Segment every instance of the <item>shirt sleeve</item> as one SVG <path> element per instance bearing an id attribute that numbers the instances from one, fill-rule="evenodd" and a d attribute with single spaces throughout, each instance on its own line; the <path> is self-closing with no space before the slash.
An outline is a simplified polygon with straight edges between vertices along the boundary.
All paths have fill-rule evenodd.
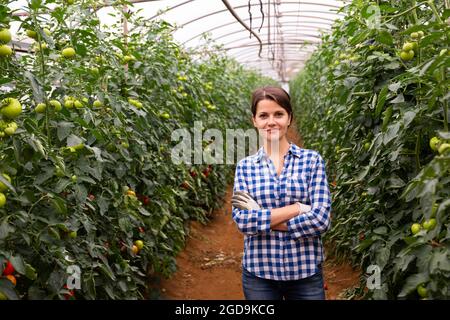
<path id="1" fill-rule="evenodd" d="M 320 154 L 317 154 L 316 160 L 312 162 L 311 179 L 308 188 L 308 192 L 310 199 L 311 207 L 311 211 L 299 215 L 287 221 L 288 231 L 290 235 L 291 239 L 319 236 L 330 228 L 331 197 L 326 176 L 325 164 Z"/>
<path id="2" fill-rule="evenodd" d="M 253 210 L 241 210 L 235 207 L 232 207 L 232 217 L 234 221 L 237 225 L 239 231 L 246 235 L 254 235 L 263 232 L 270 232 L 270 224 L 271 218 L 269 209 Z M 237 164 L 235 175 L 233 192 L 240 191 L 244 192 L 249 193 L 246 181 L 248 177 L 248 173 L 245 169 L 245 165 L 243 161 L 242 161 Z"/>

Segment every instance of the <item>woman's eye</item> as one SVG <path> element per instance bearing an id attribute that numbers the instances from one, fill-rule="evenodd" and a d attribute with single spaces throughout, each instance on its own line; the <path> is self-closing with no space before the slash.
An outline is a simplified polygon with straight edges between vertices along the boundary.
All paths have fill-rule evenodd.
<path id="1" fill-rule="evenodd" d="M 258 117 L 262 118 L 266 118 L 268 116 L 266 115 L 261 115 Z"/>

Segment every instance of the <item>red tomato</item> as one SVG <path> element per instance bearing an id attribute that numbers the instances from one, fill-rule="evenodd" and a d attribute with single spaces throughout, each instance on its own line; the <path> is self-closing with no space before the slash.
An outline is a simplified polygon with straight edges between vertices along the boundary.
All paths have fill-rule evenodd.
<path id="1" fill-rule="evenodd" d="M 3 274 L 4 276 L 11 275 L 13 274 L 15 270 L 13 266 L 10 261 L 7 261 L 7 263 L 5 269 L 3 270 Z"/>

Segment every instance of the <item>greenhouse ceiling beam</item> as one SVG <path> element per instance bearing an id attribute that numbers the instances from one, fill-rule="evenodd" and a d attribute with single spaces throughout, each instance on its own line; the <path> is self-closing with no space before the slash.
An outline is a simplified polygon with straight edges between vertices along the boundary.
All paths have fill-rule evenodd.
<path id="1" fill-rule="evenodd" d="M 170 11 L 184 5 L 194 1 L 195 0 L 190 0 L 186 1 L 168 8 L 162 12 L 155 15 L 149 18 L 149 20 L 151 20 L 163 14 L 165 14 Z M 162 1 L 160 0 L 152 0 L 155 1 Z"/>
<path id="2" fill-rule="evenodd" d="M 285 52 L 287 53 L 285 54 L 292 55 L 306 56 L 309 54 L 313 52 L 314 51 L 304 51 L 291 49 L 288 47 Z M 244 53 L 237 56 L 233 55 L 230 55 L 230 57 L 240 61 L 240 60 L 252 57 L 254 57 L 255 53 L 253 50 L 249 50 L 251 51 L 245 51 Z M 270 59 L 270 57 L 264 57 L 261 59 Z"/>
<path id="3" fill-rule="evenodd" d="M 227 0 L 222 0 L 223 4 L 227 7 L 228 11 L 232 14 L 239 23 L 252 34 L 253 34 L 258 41 L 260 46 L 258 56 L 261 57 L 262 47 L 262 41 L 256 33 L 243 21 L 241 19 Z"/>
<path id="4" fill-rule="evenodd" d="M 230 32 L 219 36 L 215 38 L 212 38 L 213 41 L 216 41 L 223 38 L 231 35 L 240 33 L 245 32 L 242 30 L 238 30 L 236 31 Z M 299 29 L 297 28 L 293 29 L 291 28 L 283 28 L 283 30 L 288 31 L 293 31 L 293 30 L 297 31 Z M 320 36 L 314 35 L 309 35 L 314 37 L 318 37 Z M 266 28 L 268 28 L 268 26 L 264 26 L 263 29 Z M 284 23 L 283 26 L 286 26 Z M 290 27 L 290 25 L 286 25 L 288 26 Z M 296 25 L 291 25 L 294 26 Z M 315 30 L 317 30 L 316 28 Z"/>
<path id="5" fill-rule="evenodd" d="M 298 35 L 298 39 L 307 40 L 304 38 L 308 38 L 308 37 L 316 39 L 321 39 L 321 36 L 302 34 L 304 33 L 288 32 L 284 33 L 287 35 Z M 248 37 L 242 37 L 244 38 L 235 39 L 235 40 L 224 43 L 223 44 L 225 47 L 234 43 L 245 40 L 249 40 Z M 277 41 L 281 44 L 284 42 L 282 41 Z M 291 31 L 296 31 L 294 30 L 288 30 Z"/>
<path id="6" fill-rule="evenodd" d="M 208 14 L 198 17 L 180 25 L 178 28 L 182 28 L 192 23 L 205 18 L 218 14 L 223 13 L 228 11 L 228 9 L 224 9 L 226 10 L 220 10 L 208 13 Z M 339 9 L 341 7 L 332 5 L 319 3 L 306 2 L 292 1 L 286 1 L 282 3 L 285 4 L 300 4 L 315 5 L 329 7 Z M 246 8 L 249 6 L 247 5 L 243 5 L 239 6 L 233 8 L 235 9 Z M 250 6 L 260 6 L 259 2 L 256 4 L 250 4 Z M 315 18 L 320 19 L 320 17 L 312 17 Z M 333 19 L 329 19 L 329 20 L 334 21 Z M 263 4 L 267 5 L 267 2 Z M 297 12 L 299 11 L 294 11 Z"/>
<path id="7" fill-rule="evenodd" d="M 243 45 L 225 48 L 223 49 L 226 51 L 232 50 L 235 49 L 250 47 L 259 46 L 259 44 L 243 44 Z M 284 42 L 285 44 L 294 45 L 309 44 L 313 44 L 314 42 L 309 41 L 305 41 L 301 40 L 303 41 L 285 42 Z M 269 43 L 265 42 L 262 44 L 263 46 L 272 44 L 277 45 L 275 44 L 280 44 L 279 42 L 275 42 Z M 319 44 L 321 42 L 316 42 L 316 44 Z"/>
<path id="8" fill-rule="evenodd" d="M 328 27 L 322 29 L 330 30 L 331 30 L 332 22 L 336 21 L 325 18 L 318 17 L 316 18 L 320 20 L 331 21 L 328 23 L 317 21 L 302 21 L 301 25 L 302 24 L 307 25 L 320 25 Z M 213 31 L 219 29 L 235 24 L 234 20 L 233 22 L 228 23 L 218 26 L 215 27 L 197 34 L 193 37 L 183 42 L 182 45 L 186 44 L 186 43 L 191 41 L 205 34 Z M 296 17 L 305 18 L 313 18 L 312 16 L 296 15 L 284 15 L 283 18 L 286 17 L 291 17 L 298 18 Z M 262 19 L 261 17 L 257 17 L 252 19 L 253 21 Z M 242 21 L 249 21 L 250 19 L 251 18 L 247 18 Z M 317 30 L 320 30 L 321 28 L 318 27 Z M 288 22 L 294 22 L 292 21 L 285 21 Z"/>
<path id="9" fill-rule="evenodd" d="M 253 54 L 255 54 L 254 48 L 248 47 L 250 48 L 244 48 L 243 50 L 236 52 L 235 52 L 231 55 L 230 56 L 235 58 L 238 59 L 243 57 L 250 53 Z M 311 50 L 306 50 L 306 48 L 298 49 L 299 50 L 296 52 L 303 53 L 310 53 L 314 52 L 316 48 L 315 47 Z M 293 52 L 297 49 L 290 47 L 293 49 L 289 49 Z"/>

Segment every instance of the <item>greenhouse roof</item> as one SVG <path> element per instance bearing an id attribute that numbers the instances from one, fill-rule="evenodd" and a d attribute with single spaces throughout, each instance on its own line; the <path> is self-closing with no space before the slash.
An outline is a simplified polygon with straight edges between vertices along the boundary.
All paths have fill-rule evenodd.
<path id="1" fill-rule="evenodd" d="M 329 31 L 335 20 L 343 16 L 338 11 L 346 1 L 330 0 L 288 1 L 272 0 L 132 0 L 133 6 L 128 6 L 127 10 L 134 11 L 144 17 L 151 19 L 163 19 L 176 27 L 173 38 L 187 48 L 195 48 L 209 39 L 214 41 L 223 47 L 227 54 L 246 66 L 257 70 L 266 75 L 285 83 L 300 70 L 305 62 L 321 41 L 321 34 Z M 107 5 L 97 11 L 102 22 L 107 24 L 112 19 L 109 14 L 113 9 Z M 26 6 L 27 0 L 18 0 L 13 3 L 12 7 L 19 10 Z M 112 1 L 105 1 L 106 5 Z"/>

